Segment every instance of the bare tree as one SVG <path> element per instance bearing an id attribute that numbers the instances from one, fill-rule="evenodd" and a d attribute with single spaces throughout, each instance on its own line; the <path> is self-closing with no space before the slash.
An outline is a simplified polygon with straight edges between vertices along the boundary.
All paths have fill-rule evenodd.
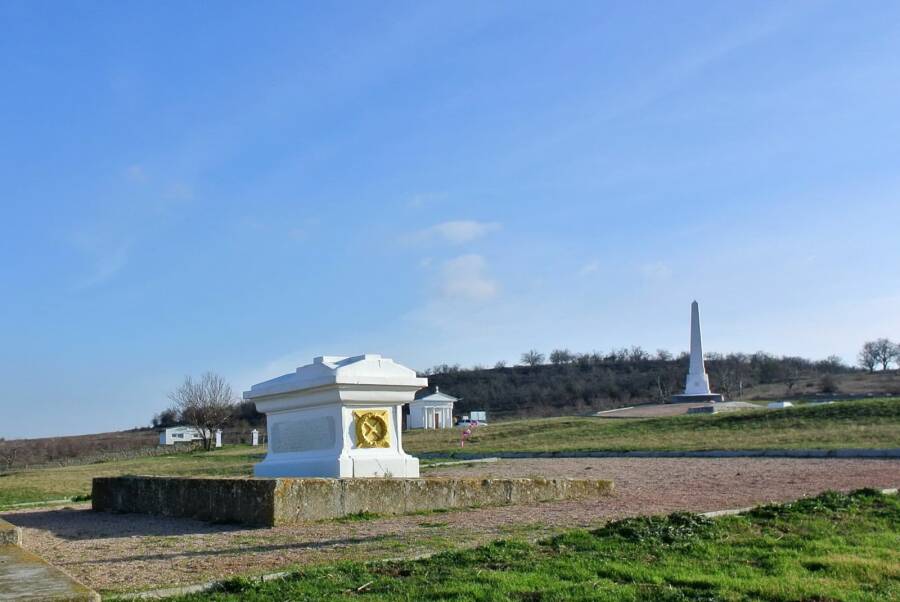
<path id="1" fill-rule="evenodd" d="M 0 444 L 0 465 L 4 465 L 7 471 L 11 469 L 16 460 L 19 448 L 11 444 Z"/>
<path id="2" fill-rule="evenodd" d="M 208 451 L 212 446 L 213 433 L 227 424 L 235 407 L 236 399 L 229 384 L 218 374 L 207 372 L 196 382 L 188 375 L 181 386 L 168 395 L 174 404 L 173 409 L 177 412 L 180 421 L 197 429 L 204 449 Z"/>
<path id="3" fill-rule="evenodd" d="M 549 358 L 551 363 L 555 365 L 567 364 L 572 362 L 574 360 L 574 356 L 570 350 L 566 349 L 556 349 L 551 352 Z"/>
<path id="4" fill-rule="evenodd" d="M 521 359 L 522 363 L 531 367 L 534 367 L 543 363 L 545 358 L 544 354 L 541 353 L 536 350 L 532 349 L 527 352 L 522 354 Z"/>
<path id="5" fill-rule="evenodd" d="M 495 363 L 494 368 L 495 370 L 499 370 L 505 368 L 507 364 L 505 360 L 499 360 Z"/>
<path id="6" fill-rule="evenodd" d="M 836 355 L 831 355 L 817 363 L 817 367 L 827 374 L 832 374 L 844 370 L 845 368 L 842 358 Z"/>
<path id="7" fill-rule="evenodd" d="M 865 342 L 857 357 L 857 361 L 859 366 L 867 370 L 871 373 L 873 373 L 878 362 L 876 357 L 875 346 L 874 342 Z"/>
<path id="8" fill-rule="evenodd" d="M 881 364 L 882 370 L 887 370 L 889 366 L 898 356 L 898 346 L 888 339 L 884 338 L 880 338 L 872 343 L 872 355 L 876 362 Z"/>
<path id="9" fill-rule="evenodd" d="M 667 362 L 673 359 L 672 353 L 665 349 L 657 349 L 656 356 L 656 360 L 663 361 Z"/>
<path id="10" fill-rule="evenodd" d="M 639 362 L 644 360 L 649 359 L 649 355 L 642 347 L 638 346 L 632 346 L 627 352 L 627 357 L 629 361 L 634 362 Z"/>

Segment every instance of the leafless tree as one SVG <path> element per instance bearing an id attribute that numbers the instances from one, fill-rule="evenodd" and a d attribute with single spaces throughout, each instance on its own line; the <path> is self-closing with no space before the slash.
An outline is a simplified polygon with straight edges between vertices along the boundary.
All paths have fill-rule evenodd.
<path id="1" fill-rule="evenodd" d="M 15 462 L 18 454 L 18 447 L 10 444 L 0 444 L 0 465 L 5 466 L 5 470 L 10 470 Z"/>
<path id="2" fill-rule="evenodd" d="M 644 351 L 642 347 L 638 346 L 632 346 L 627 352 L 627 356 L 629 361 L 635 362 L 639 362 L 650 358 L 646 351 Z"/>
<path id="3" fill-rule="evenodd" d="M 566 349 L 556 349 L 551 352 L 549 358 L 551 363 L 558 365 L 571 363 L 574 359 L 574 355 L 570 350 Z"/>
<path id="4" fill-rule="evenodd" d="M 537 366 L 543 363 L 545 358 L 544 354 L 541 353 L 534 349 L 522 354 L 521 359 L 522 363 L 531 367 Z"/>
<path id="5" fill-rule="evenodd" d="M 212 437 L 215 431 L 225 426 L 231 417 L 236 401 L 230 385 L 218 374 L 207 372 L 196 381 L 188 375 L 180 387 L 168 395 L 174 404 L 173 408 L 178 414 L 180 421 L 197 429 L 204 449 L 208 451 L 212 446 Z"/>
<path id="6" fill-rule="evenodd" d="M 505 360 L 500 360 L 495 363 L 494 368 L 495 370 L 499 370 L 505 368 L 507 364 Z"/>
<path id="7" fill-rule="evenodd" d="M 882 370 L 887 370 L 892 362 L 898 358 L 898 346 L 888 339 L 884 338 L 880 338 L 875 341 L 871 342 L 872 346 L 872 353 L 873 357 L 877 363 L 881 364 Z"/>
<path id="8" fill-rule="evenodd" d="M 878 360 L 876 357 L 875 346 L 875 342 L 865 342 L 857 357 L 857 361 L 859 366 L 867 370 L 871 373 L 875 370 Z"/>
<path id="9" fill-rule="evenodd" d="M 656 359 L 660 361 L 671 361 L 673 358 L 672 353 L 665 349 L 658 349 L 656 353 Z"/>

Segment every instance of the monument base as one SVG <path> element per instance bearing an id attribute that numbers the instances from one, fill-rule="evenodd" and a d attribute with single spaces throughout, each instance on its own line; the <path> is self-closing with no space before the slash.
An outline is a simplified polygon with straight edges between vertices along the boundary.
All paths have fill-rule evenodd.
<path id="1" fill-rule="evenodd" d="M 707 394 L 688 394 L 674 395 L 670 401 L 670 403 L 694 403 L 711 402 L 715 403 L 724 402 L 724 397 L 720 394 L 714 394 L 711 393 Z"/>
<path id="2" fill-rule="evenodd" d="M 392 454 L 392 457 L 353 457 L 349 456 L 295 459 L 280 457 L 268 458 L 254 466 L 254 476 L 262 478 L 298 478 L 307 477 L 340 478 L 392 477 L 401 478 L 418 478 L 420 474 L 419 459 L 413 456 Z"/>
<path id="3" fill-rule="evenodd" d="M 381 515 L 394 515 L 447 509 L 581 499 L 594 499 L 610 495 L 613 489 L 613 482 L 602 480 L 551 478 L 504 478 L 334 479 L 321 478 L 273 479 L 125 476 L 93 478 L 92 510 L 125 513 L 137 513 L 264 526 L 271 526 L 337 518 L 366 512 Z"/>

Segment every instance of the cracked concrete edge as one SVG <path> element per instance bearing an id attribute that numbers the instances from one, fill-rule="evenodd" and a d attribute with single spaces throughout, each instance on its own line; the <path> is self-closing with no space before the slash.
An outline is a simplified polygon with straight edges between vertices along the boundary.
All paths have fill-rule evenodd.
<path id="1" fill-rule="evenodd" d="M 94 602 L 100 602 L 102 598 L 99 594 L 76 579 L 66 572 L 33 553 L 22 548 L 22 529 L 0 518 L 0 546 L 13 546 L 20 551 L 16 552 L 28 561 L 44 565 L 51 571 L 61 574 L 71 583 L 73 594 L 67 599 L 72 601 L 79 600 Z"/>
<path id="2" fill-rule="evenodd" d="M 112 600 L 129 600 L 160 599 L 191 594 L 208 592 L 224 584 L 229 579 L 223 579 L 190 585 L 122 594 L 112 594 Z M 699 513 L 699 515 L 711 518 L 744 514 L 766 504 L 756 506 Z M 256 580 L 260 582 L 266 582 L 288 577 L 295 571 L 280 571 L 261 575 L 245 577 L 249 580 Z M 383 563 L 420 560 L 427 559 L 442 552 L 427 552 L 408 557 L 390 558 L 374 561 L 376 563 Z M 898 495 L 898 488 L 880 489 L 880 492 L 885 495 Z"/>
<path id="3" fill-rule="evenodd" d="M 24 549 L 19 545 L 5 545 L 0 547 L 4 557 L 6 578 L 11 570 L 15 583 L 21 585 L 22 581 L 16 581 L 15 571 L 22 569 L 27 577 L 27 590 L 14 589 L 10 598 L 5 597 L 10 594 L 0 582 L 0 600 L 54 600 L 70 602 L 101 602 L 101 596 L 63 570 L 30 551 Z M 48 583 L 51 585 L 49 593 L 46 587 Z"/>
<path id="4" fill-rule="evenodd" d="M 21 529 L 9 523 L 2 519 L 0 519 L 0 545 L 12 545 L 21 546 L 22 538 Z"/>

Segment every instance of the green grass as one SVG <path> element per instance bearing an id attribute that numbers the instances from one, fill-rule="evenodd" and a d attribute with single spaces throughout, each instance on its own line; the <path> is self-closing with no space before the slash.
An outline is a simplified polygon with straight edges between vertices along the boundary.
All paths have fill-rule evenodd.
<path id="1" fill-rule="evenodd" d="M 463 551 L 445 552 L 427 559 L 378 563 L 351 562 L 300 570 L 283 579 L 266 582 L 239 578 L 227 582 L 217 591 L 175 598 L 182 602 L 288 600 L 503 600 L 718 601 L 747 600 L 782 601 L 795 600 L 820 601 L 893 600 L 900 596 L 900 500 L 869 489 L 850 494 L 830 493 L 786 505 L 764 507 L 745 515 L 711 519 L 689 514 L 636 518 L 612 523 L 593 531 L 576 530 L 534 544 L 510 539 Z"/>
<path id="2" fill-rule="evenodd" d="M 209 452 L 198 452 L 132 459 L 56 468 L 42 468 L 0 475 L 0 510 L 14 504 L 64 499 L 90 495 L 92 477 L 132 474 L 215 476 L 245 476 L 251 474 L 253 464 L 260 461 L 264 454 L 249 446 L 232 446 Z"/>
<path id="3" fill-rule="evenodd" d="M 404 435 L 404 448 L 411 453 L 438 452 L 557 451 L 595 450 L 621 451 L 642 450 L 701 450 L 814 448 L 818 449 L 900 447 L 900 398 L 840 402 L 827 405 L 813 405 L 785 410 L 754 410 L 712 415 L 693 415 L 648 419 L 608 419 L 592 417 L 575 417 L 508 421 L 477 428 L 464 448 L 460 448 L 458 431 L 413 431 Z"/>

